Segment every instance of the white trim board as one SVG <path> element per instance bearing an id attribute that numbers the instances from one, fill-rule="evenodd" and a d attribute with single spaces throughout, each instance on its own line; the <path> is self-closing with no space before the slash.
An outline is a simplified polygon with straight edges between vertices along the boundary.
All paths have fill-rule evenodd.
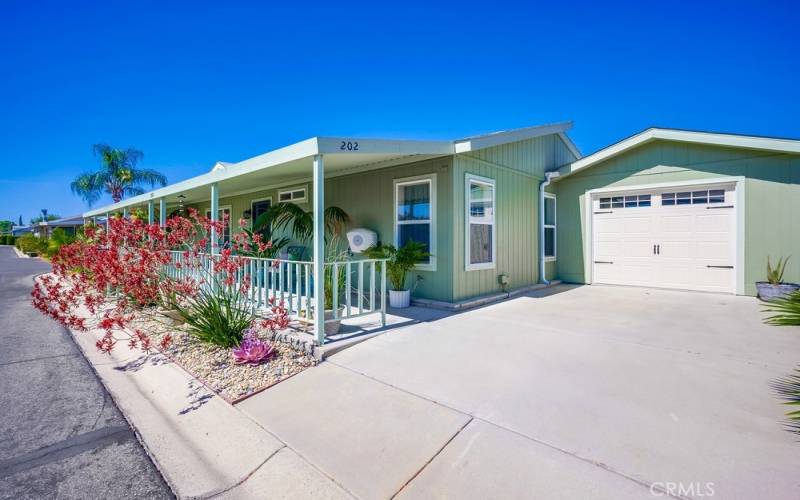
<path id="1" fill-rule="evenodd" d="M 593 284 L 593 264 L 594 260 L 593 229 L 593 200 L 595 196 L 608 193 L 630 193 L 639 191 L 698 186 L 735 185 L 736 201 L 735 207 L 736 213 L 735 245 L 736 251 L 735 262 L 735 295 L 745 295 L 745 239 L 746 223 L 745 188 L 746 184 L 744 176 L 728 176 L 672 182 L 655 183 L 636 185 L 598 188 L 585 191 L 583 203 L 583 214 L 586 230 L 583 235 L 584 265 L 584 275 L 587 284 Z"/>

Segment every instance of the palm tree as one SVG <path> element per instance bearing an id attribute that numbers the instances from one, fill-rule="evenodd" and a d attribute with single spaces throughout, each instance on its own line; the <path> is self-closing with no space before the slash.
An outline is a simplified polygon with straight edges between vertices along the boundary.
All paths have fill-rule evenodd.
<path id="1" fill-rule="evenodd" d="M 310 241 L 313 237 L 313 212 L 304 210 L 296 204 L 285 202 L 281 202 L 269 208 L 253 222 L 253 231 L 262 233 L 268 240 L 276 230 L 289 230 L 295 239 L 304 243 Z M 351 218 L 341 207 L 329 206 L 324 211 L 325 240 L 341 232 Z"/>
<path id="2" fill-rule="evenodd" d="M 137 163 L 143 158 L 143 152 L 130 148 L 124 150 L 113 148 L 105 144 L 94 144 L 93 153 L 101 158 L 101 167 L 97 170 L 81 174 L 71 184 L 71 189 L 73 193 L 83 198 L 90 206 L 99 199 L 103 193 L 108 193 L 115 203 L 120 201 L 125 197 L 135 196 L 144 193 L 143 184 L 153 187 L 166 185 L 167 181 L 164 175 L 154 170 L 136 168 Z"/>

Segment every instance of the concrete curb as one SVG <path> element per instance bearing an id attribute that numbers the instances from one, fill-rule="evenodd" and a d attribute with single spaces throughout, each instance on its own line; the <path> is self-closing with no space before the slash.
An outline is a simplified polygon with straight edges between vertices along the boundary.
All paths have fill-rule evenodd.
<path id="1" fill-rule="evenodd" d="M 130 358 L 127 347 L 119 343 L 110 357 L 112 363 L 97 363 L 101 358 L 109 359 L 107 355 L 100 355 L 95 351 L 94 342 L 99 336 L 89 332 L 75 332 L 68 329 L 73 339 L 121 412 L 130 425 L 138 439 L 176 497 L 198 499 L 212 497 L 231 490 L 242 484 L 265 464 L 269 458 L 286 445 L 242 413 L 217 397 L 175 364 L 162 362 L 165 358 L 159 354 Z"/>
<path id="2" fill-rule="evenodd" d="M 12 248 L 16 254 L 19 258 L 24 258 L 28 259 L 31 258 L 31 257 L 21 252 L 16 246 L 12 245 L 11 246 Z"/>

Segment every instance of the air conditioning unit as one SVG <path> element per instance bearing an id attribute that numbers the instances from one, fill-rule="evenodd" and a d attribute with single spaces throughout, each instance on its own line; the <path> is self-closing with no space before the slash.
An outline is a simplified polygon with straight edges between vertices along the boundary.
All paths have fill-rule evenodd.
<path id="1" fill-rule="evenodd" d="M 371 230 L 364 228 L 358 228 L 347 232 L 347 237 L 350 249 L 354 253 L 361 253 L 370 247 L 375 245 L 377 242 L 377 233 Z"/>

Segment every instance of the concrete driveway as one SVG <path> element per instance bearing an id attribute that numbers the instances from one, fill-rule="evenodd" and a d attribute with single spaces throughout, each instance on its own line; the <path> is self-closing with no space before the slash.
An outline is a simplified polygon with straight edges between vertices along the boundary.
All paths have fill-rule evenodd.
<path id="1" fill-rule="evenodd" d="M 763 326 L 759 303 L 753 298 L 621 287 L 563 287 L 396 330 L 335 355 L 321 365 L 238 405 L 354 496 L 364 498 L 687 498 L 797 498 L 800 493 L 800 441 L 782 428 L 784 410 L 769 383 L 800 365 L 800 328 Z"/>

